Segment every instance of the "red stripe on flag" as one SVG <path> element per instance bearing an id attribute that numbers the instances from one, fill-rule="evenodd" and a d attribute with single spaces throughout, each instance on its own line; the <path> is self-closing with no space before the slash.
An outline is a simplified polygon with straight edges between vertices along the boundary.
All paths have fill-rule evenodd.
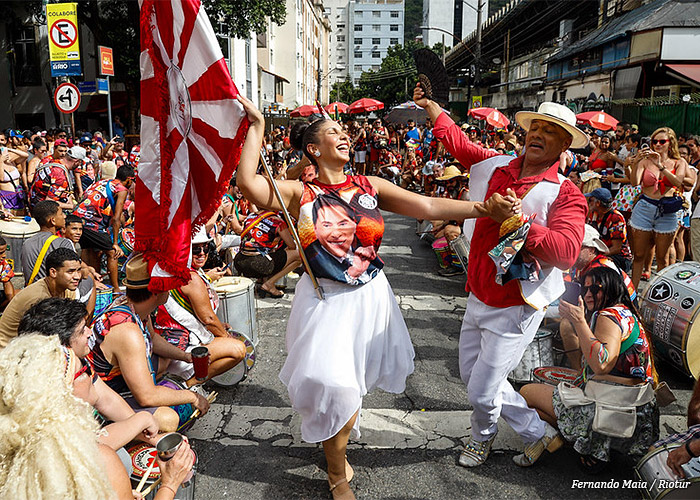
<path id="1" fill-rule="evenodd" d="M 192 101 L 201 101 L 230 99 L 233 95 L 234 99 L 238 94 L 237 89 L 232 81 L 225 61 L 222 59 L 215 63 L 194 83 L 189 86 L 190 97 Z M 212 79 L 218 82 L 218 85 L 213 86 L 209 83 Z"/>
<path id="2" fill-rule="evenodd" d="M 181 47 L 177 58 L 181 65 L 184 60 L 185 55 L 190 43 L 193 30 L 194 30 L 196 21 L 201 5 L 198 0 L 191 0 L 191 1 L 184 3 L 182 7 L 185 15 L 185 20 L 180 38 Z"/>

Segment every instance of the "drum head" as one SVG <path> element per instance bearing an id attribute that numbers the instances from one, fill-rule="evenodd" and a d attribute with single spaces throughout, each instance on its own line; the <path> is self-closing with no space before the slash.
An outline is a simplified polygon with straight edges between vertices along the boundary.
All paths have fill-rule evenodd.
<path id="1" fill-rule="evenodd" d="M 157 455 L 157 449 L 146 443 L 140 443 L 127 450 L 131 458 L 132 469 L 133 469 L 131 480 L 137 483 L 140 481 L 148 469 L 153 459 L 154 461 Z M 147 480 L 147 484 L 151 484 L 153 482 L 160 476 L 160 472 L 157 462 L 151 471 Z"/>
<path id="2" fill-rule="evenodd" d="M 253 282 L 251 279 L 243 277 L 224 277 L 211 284 L 215 291 L 219 294 L 239 292 L 253 286 Z"/>
<path id="3" fill-rule="evenodd" d="M 533 369 L 533 376 L 538 382 L 556 386 L 561 382 L 573 383 L 579 373 L 578 371 L 568 368 L 556 366 L 544 366 Z"/>
<path id="4" fill-rule="evenodd" d="M 231 332 L 231 336 L 240 340 L 244 343 L 246 350 L 246 354 L 243 361 L 226 372 L 223 373 L 212 378 L 212 382 L 221 386 L 228 387 L 235 385 L 246 379 L 249 371 L 252 370 L 256 360 L 255 347 L 250 339 L 245 334 L 233 331 L 235 332 Z"/>

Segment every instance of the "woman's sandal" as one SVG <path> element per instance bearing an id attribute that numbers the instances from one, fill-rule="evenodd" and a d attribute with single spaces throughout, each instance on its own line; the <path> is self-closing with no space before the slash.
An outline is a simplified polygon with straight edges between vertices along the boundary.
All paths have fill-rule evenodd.
<path id="1" fill-rule="evenodd" d="M 590 474 L 599 474 L 607 467 L 608 463 L 604 461 L 598 459 L 590 455 L 580 455 L 579 463 L 582 469 Z"/>
<path id="2" fill-rule="evenodd" d="M 260 285 L 258 288 L 258 294 L 260 298 L 265 298 L 268 296 L 272 298 L 280 298 L 284 297 L 285 293 L 281 291 L 278 290 L 279 294 L 276 294 L 263 288 Z"/>
<path id="3" fill-rule="evenodd" d="M 336 483 L 332 485 L 329 478 L 328 482 L 329 486 L 329 490 L 333 496 L 333 500 L 354 500 L 355 498 L 354 494 L 349 487 L 344 493 L 335 493 L 336 488 L 348 482 L 348 478 L 343 478 Z"/>

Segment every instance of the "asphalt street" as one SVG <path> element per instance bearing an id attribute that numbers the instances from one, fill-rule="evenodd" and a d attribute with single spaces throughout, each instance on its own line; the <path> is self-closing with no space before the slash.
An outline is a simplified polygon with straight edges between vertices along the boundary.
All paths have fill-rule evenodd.
<path id="1" fill-rule="evenodd" d="M 459 377 L 457 351 L 459 329 L 466 302 L 463 276 L 444 278 L 436 274 L 438 266 L 430 246 L 415 235 L 415 220 L 385 213 L 386 231 L 380 254 L 386 263 L 385 271 L 399 301 L 416 350 L 415 371 L 409 378 L 403 394 L 371 393 L 364 399 L 361 420 L 362 438 L 349 444 L 348 457 L 356 472 L 351 486 L 359 499 L 554 498 L 639 498 L 642 493 L 624 482 L 636 479 L 632 461 L 619 455 L 605 473 L 590 477 L 577 467 L 577 454 L 567 446 L 553 455 L 546 454 L 533 468 L 520 469 L 511 460 L 522 448 L 522 442 L 502 420 L 492 454 L 486 464 L 473 470 L 457 466 L 457 458 L 469 432 L 470 409 L 465 388 Z M 277 377 L 285 358 L 284 336 L 295 282 L 290 280 L 285 298 L 257 300 L 259 342 L 256 349 L 256 363 L 248 378 L 236 387 L 218 390 L 220 395 L 208 414 L 199 420 L 188 433 L 198 456 L 195 499 L 330 499 L 326 479 L 324 454 L 320 445 L 304 443 L 300 437 L 298 416 L 292 411 L 286 389 Z M 679 400 L 662 410 L 662 436 L 684 429 L 687 404 L 693 381 L 661 365 L 660 370 Z M 586 488 L 576 481 L 609 481 L 606 487 Z M 328 334 L 334 334 L 330 324 Z"/>

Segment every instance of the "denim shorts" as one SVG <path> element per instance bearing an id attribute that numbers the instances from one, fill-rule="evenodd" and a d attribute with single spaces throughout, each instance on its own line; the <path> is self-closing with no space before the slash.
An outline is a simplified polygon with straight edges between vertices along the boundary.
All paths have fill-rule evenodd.
<path id="1" fill-rule="evenodd" d="M 633 208 L 629 223 L 632 228 L 642 231 L 652 231 L 658 233 L 664 233 L 668 234 L 673 233 L 678 229 L 679 225 L 678 213 L 674 213 L 659 215 L 658 206 L 642 195 Z"/>

